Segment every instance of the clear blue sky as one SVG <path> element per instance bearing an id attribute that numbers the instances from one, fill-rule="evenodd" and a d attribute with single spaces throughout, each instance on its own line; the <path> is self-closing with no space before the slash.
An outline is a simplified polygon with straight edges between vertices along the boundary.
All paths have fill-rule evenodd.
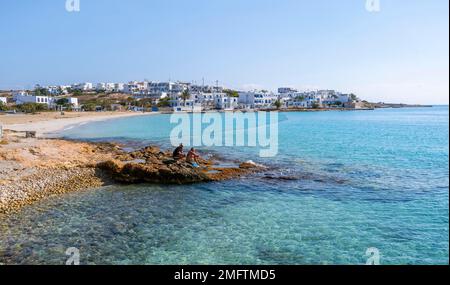
<path id="1" fill-rule="evenodd" d="M 448 103 L 449 85 L 449 0 L 380 0 L 381 12 L 371 13 L 365 9 L 365 0 L 86 0 L 80 0 L 81 9 L 80 13 L 68 13 L 65 8 L 65 0 L 0 0 L 0 89 L 32 88 L 35 84 L 67 84 L 77 82 L 124 82 L 135 79 L 201 81 L 203 76 L 209 84 L 219 79 L 221 84 L 239 89 L 257 87 L 273 90 L 280 86 L 291 86 L 303 89 L 328 88 L 357 93 L 360 97 L 375 101 L 418 103 Z"/>

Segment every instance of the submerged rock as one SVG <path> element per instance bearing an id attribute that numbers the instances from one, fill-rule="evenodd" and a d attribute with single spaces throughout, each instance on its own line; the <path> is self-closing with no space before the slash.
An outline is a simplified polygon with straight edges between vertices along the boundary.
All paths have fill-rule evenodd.
<path id="1" fill-rule="evenodd" d="M 295 181 L 300 179 L 300 177 L 294 176 L 285 176 L 281 175 L 279 176 L 267 175 L 262 178 L 269 180 L 280 180 L 291 181 Z"/>

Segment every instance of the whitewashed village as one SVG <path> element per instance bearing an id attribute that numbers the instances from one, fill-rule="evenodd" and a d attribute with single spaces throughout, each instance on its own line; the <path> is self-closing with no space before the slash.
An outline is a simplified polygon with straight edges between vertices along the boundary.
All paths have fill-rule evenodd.
<path id="1" fill-rule="evenodd" d="M 355 94 L 346 94 L 333 90 L 299 91 L 293 88 L 281 87 L 275 92 L 265 90 L 239 91 L 228 89 L 218 84 L 214 86 L 204 84 L 200 85 L 182 82 L 169 82 L 133 81 L 128 83 L 79 83 L 70 85 L 50 86 L 44 86 L 36 85 L 33 90 L 21 90 L 3 91 L 0 100 L 0 111 L 7 112 L 63 111 L 95 111 L 99 112 L 103 111 L 168 112 L 194 112 L 214 110 L 224 111 L 279 110 L 309 110 L 354 109 L 370 109 L 374 107 L 367 102 L 361 101 Z"/>

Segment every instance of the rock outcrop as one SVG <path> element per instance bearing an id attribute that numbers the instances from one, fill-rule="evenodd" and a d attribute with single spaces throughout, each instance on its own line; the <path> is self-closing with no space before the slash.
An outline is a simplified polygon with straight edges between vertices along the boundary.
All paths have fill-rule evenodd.
<path id="1" fill-rule="evenodd" d="M 223 167 L 211 160 L 200 160 L 202 168 L 195 168 L 184 160 L 174 160 L 169 152 L 163 152 L 155 147 L 147 147 L 141 150 L 118 155 L 117 159 L 105 161 L 98 164 L 97 167 L 103 171 L 116 182 L 129 184 L 142 183 L 169 184 L 188 184 L 193 183 L 217 181 L 235 178 L 255 171 L 261 168 L 257 165 L 252 163 L 244 163 L 235 167 Z"/>
<path id="2" fill-rule="evenodd" d="M 126 163 L 116 160 L 111 160 L 97 164 L 99 168 L 106 172 L 113 180 L 117 182 L 130 184 L 141 183 L 173 184 L 186 184 L 191 183 L 211 181 L 211 180 L 206 174 L 183 163 L 160 164 L 152 163 L 142 163 L 132 162 Z"/>

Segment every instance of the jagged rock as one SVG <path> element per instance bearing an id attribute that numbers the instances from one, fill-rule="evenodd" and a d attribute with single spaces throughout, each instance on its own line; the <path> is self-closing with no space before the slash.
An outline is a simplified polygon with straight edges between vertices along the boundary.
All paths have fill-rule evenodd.
<path id="1" fill-rule="evenodd" d="M 256 164 L 255 162 L 251 161 L 246 161 L 248 162 L 241 163 L 239 166 L 239 168 L 244 169 L 250 169 L 265 168 L 264 166 Z"/>
<path id="2" fill-rule="evenodd" d="M 111 161 L 113 160 L 98 164 L 99 168 L 107 172 L 117 182 L 133 184 L 138 183 L 176 184 L 187 184 L 191 183 L 211 181 L 211 179 L 204 173 L 196 169 L 187 167 L 186 165 L 180 164 L 174 165 L 170 170 L 167 166 L 156 164 L 130 163 L 124 164 L 119 161 Z"/>
<path id="3" fill-rule="evenodd" d="M 186 184 L 224 180 L 229 179 L 236 178 L 249 173 L 257 171 L 261 167 L 256 164 L 251 162 L 242 163 L 239 167 L 231 168 L 226 168 L 214 167 L 214 162 L 202 159 L 200 161 L 202 168 L 195 168 L 190 164 L 184 161 L 178 161 L 173 159 L 170 153 L 163 153 L 156 147 L 145 147 L 147 148 L 130 153 L 129 156 L 119 154 L 118 159 L 106 161 L 98 164 L 97 167 L 107 173 L 111 178 L 117 182 L 130 184 L 143 183 L 170 184 Z M 122 161 L 123 157 L 131 157 L 135 161 Z M 135 162 L 142 159 L 146 162 Z"/>

